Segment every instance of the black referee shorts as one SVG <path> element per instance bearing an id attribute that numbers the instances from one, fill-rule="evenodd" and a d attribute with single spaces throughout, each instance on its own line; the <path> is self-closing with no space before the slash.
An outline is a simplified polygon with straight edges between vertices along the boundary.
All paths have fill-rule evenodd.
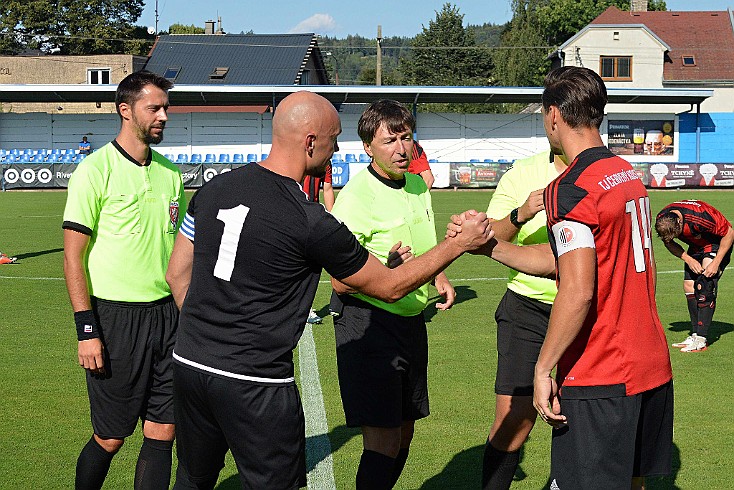
<path id="1" fill-rule="evenodd" d="M 403 421 L 416 420 L 429 416 L 429 406 L 427 380 L 428 348 L 426 324 L 422 313 L 411 317 L 405 317 L 388 312 L 351 297 L 342 297 L 344 304 L 341 316 L 335 318 L 335 332 L 339 383 L 347 427 L 367 426 L 392 428 L 401 426 Z"/>
<path id="2" fill-rule="evenodd" d="M 174 424 L 172 355 L 178 321 L 178 310 L 172 298 L 168 297 L 158 301 L 149 303 L 125 303 L 92 298 L 92 307 L 99 326 L 104 347 L 104 374 L 93 374 L 87 371 L 87 385 L 94 433 L 103 438 L 123 439 L 133 433 L 139 419 L 165 424 Z"/>
<path id="3" fill-rule="evenodd" d="M 179 464 L 183 466 L 192 482 L 199 483 L 215 480 L 223 466 L 227 449 L 231 450 L 239 472 L 242 488 L 253 489 L 297 489 L 306 485 L 305 442 L 305 421 L 296 383 L 284 385 L 268 385 L 224 378 L 201 372 L 174 362 L 174 371 L 177 453 Z"/>
<path id="4" fill-rule="evenodd" d="M 551 460 L 551 488 L 561 488 L 605 489 L 614 490 L 630 487 L 631 478 L 668 475 L 671 471 L 673 426 L 673 384 L 670 382 L 637 395 L 625 396 L 624 385 L 589 387 L 562 387 L 561 413 L 567 416 L 568 426 L 553 430 Z M 590 395 L 597 398 L 575 398 Z"/>
<path id="5" fill-rule="evenodd" d="M 498 358 L 495 385 L 495 393 L 500 395 L 521 396 L 533 396 L 534 368 L 547 331 L 549 318 L 552 305 L 541 302 L 518 294 L 508 289 L 497 307 L 495 318 L 497 325 L 497 350 Z"/>

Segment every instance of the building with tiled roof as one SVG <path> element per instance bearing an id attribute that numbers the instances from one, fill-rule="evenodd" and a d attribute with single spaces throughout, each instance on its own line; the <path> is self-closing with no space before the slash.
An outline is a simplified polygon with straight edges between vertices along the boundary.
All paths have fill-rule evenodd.
<path id="1" fill-rule="evenodd" d="M 552 58 L 554 66 L 569 65 L 588 67 L 598 72 L 610 87 L 641 88 L 714 88 L 714 96 L 702 104 L 702 112 L 734 112 L 734 20 L 731 11 L 622 11 L 612 5 L 575 35 L 560 46 Z M 685 111 L 690 107 L 675 107 L 675 112 Z M 645 112 L 645 108 L 637 106 L 633 110 Z M 609 107 L 610 112 L 623 108 Z"/>

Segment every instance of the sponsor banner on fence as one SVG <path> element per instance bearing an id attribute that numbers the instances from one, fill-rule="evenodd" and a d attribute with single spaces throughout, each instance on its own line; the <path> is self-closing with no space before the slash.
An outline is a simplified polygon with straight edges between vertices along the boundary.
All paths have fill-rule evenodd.
<path id="1" fill-rule="evenodd" d="M 3 185 L 5 189 L 20 188 L 55 188 L 54 175 L 54 164 L 36 164 L 24 163 L 18 164 L 3 165 Z"/>
<path id="2" fill-rule="evenodd" d="M 55 187 L 66 188 L 73 172 L 77 168 L 77 164 L 53 164 L 54 179 Z"/>
<path id="3" fill-rule="evenodd" d="M 615 155 L 646 155 L 651 156 L 674 155 L 674 120 L 639 120 L 635 121 L 625 120 L 609 120 L 608 125 L 608 147 Z"/>
<path id="4" fill-rule="evenodd" d="M 178 167 L 182 174 L 183 182 L 185 187 L 200 187 L 202 184 L 202 164 L 179 164 Z"/>
<path id="5" fill-rule="evenodd" d="M 450 163 L 450 170 L 449 185 L 454 187 L 471 188 L 475 188 L 496 187 L 499 180 L 506 170 L 511 165 L 508 163 L 483 163 L 473 162 L 471 163 Z"/>
<path id="6" fill-rule="evenodd" d="M 342 187 L 346 184 L 349 179 L 349 164 L 343 163 L 332 163 L 332 185 L 335 187 Z"/>
<path id="7" fill-rule="evenodd" d="M 649 165 L 649 172 L 651 176 L 649 186 L 653 188 L 713 187 L 734 187 L 734 164 L 717 164 L 711 163 L 689 164 L 667 164 L 658 163 Z"/>

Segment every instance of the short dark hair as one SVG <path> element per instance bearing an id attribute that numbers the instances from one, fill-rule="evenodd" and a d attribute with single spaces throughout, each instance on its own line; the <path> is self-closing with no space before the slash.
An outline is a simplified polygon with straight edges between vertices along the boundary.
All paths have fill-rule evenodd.
<path id="1" fill-rule="evenodd" d="M 155 73 L 146 70 L 142 70 L 130 74 L 119 83 L 116 93 L 115 103 L 118 114 L 120 114 L 119 106 L 123 103 L 131 105 L 141 97 L 141 93 L 144 87 L 148 85 L 153 85 L 166 92 L 173 87 L 173 83 L 169 80 Z"/>
<path id="2" fill-rule="evenodd" d="M 571 66 L 564 66 L 551 71 L 546 77 L 544 83 L 545 89 L 542 96 L 543 109 L 546 113 L 552 105 L 559 109 L 562 119 L 572 128 L 583 127 L 599 129 L 604 116 L 604 109 L 608 101 L 607 92 L 604 82 L 598 74 L 587 68 Z"/>
<path id="3" fill-rule="evenodd" d="M 414 133 L 416 124 L 413 114 L 404 105 L 397 101 L 388 99 L 382 99 L 372 103 L 364 112 L 359 119 L 358 126 L 358 133 L 362 141 L 367 144 L 370 144 L 381 124 L 384 123 L 389 131 L 395 133 L 401 132 L 409 129 Z"/>
<path id="4" fill-rule="evenodd" d="M 682 230 L 682 223 L 678 215 L 672 212 L 668 212 L 656 218 L 655 228 L 658 235 L 664 243 L 668 243 L 679 236 Z"/>

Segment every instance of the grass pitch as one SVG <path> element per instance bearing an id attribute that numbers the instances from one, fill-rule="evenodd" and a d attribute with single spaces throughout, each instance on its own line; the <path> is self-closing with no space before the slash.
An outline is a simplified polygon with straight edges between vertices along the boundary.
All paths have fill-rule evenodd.
<path id="1" fill-rule="evenodd" d="M 0 192 L 1 251 L 19 257 L 19 264 L 0 266 L 0 476 L 1 488 L 71 488 L 77 454 L 91 435 L 88 405 L 82 370 L 77 365 L 73 322 L 63 280 L 61 219 L 66 196 L 64 192 Z M 416 424 L 416 433 L 407 465 L 396 489 L 479 489 L 483 445 L 493 416 L 496 345 L 494 311 L 505 289 L 506 269 L 485 258 L 465 256 L 446 270 L 458 292 L 458 302 L 448 313 L 427 308 L 430 349 L 429 383 L 432 415 Z M 648 488 L 731 489 L 734 472 L 734 426 L 727 409 L 734 404 L 734 335 L 733 272 L 729 269 L 720 282 L 720 292 L 708 352 L 688 355 L 671 349 L 676 393 L 673 476 L 648 482 Z M 314 329 L 320 377 L 327 417 L 336 485 L 340 489 L 354 488 L 354 476 L 361 452 L 361 435 L 344 425 L 336 375 L 333 324 L 327 314 L 329 291 L 325 274 L 314 305 L 326 320 Z M 688 330 L 688 315 L 682 291 L 682 262 L 668 253 L 657 238 L 653 239 L 658 267 L 658 308 L 670 343 L 684 338 Z M 513 489 L 537 489 L 546 487 L 549 464 L 550 428 L 538 423 L 527 442 Z M 435 191 L 433 197 L 439 237 L 450 214 L 470 208 L 485 210 L 492 191 Z M 734 220 L 734 201 L 732 191 L 693 191 L 651 191 L 653 214 L 670 202 L 687 197 L 708 201 Z M 143 437 L 138 430 L 114 459 L 105 488 L 131 488 L 137 451 Z M 240 488 L 234 465 L 229 459 L 217 488 Z"/>

